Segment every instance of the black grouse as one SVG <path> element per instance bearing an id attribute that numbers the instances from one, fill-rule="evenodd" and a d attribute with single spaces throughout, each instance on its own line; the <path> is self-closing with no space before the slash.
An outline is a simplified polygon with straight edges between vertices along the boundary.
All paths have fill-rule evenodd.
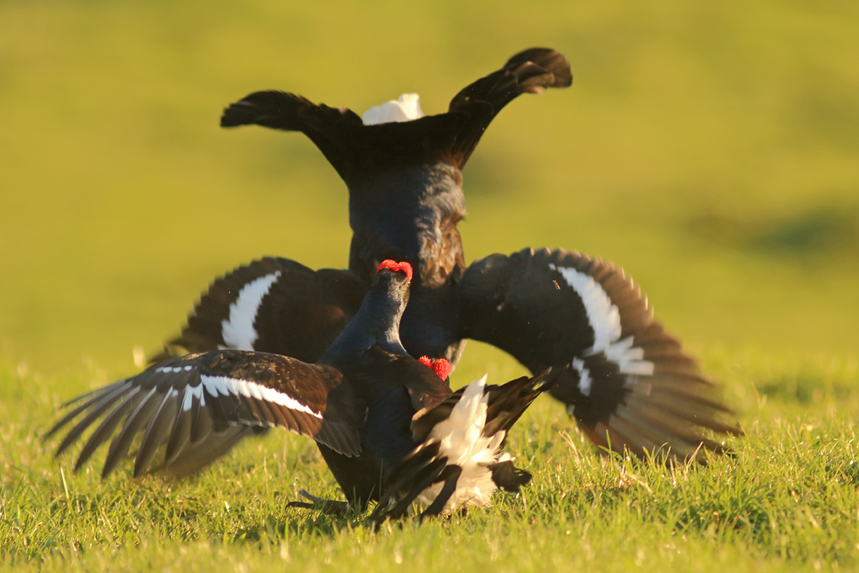
<path id="1" fill-rule="evenodd" d="M 400 321 L 407 303 L 412 270 L 409 264 L 384 260 L 356 315 L 314 365 L 279 354 L 228 349 L 168 359 L 136 375 L 79 397 L 68 405 L 78 404 L 49 432 L 49 436 L 79 418 L 58 447 L 58 456 L 103 416 L 82 449 L 74 469 L 78 470 L 102 444 L 111 440 L 102 473 L 106 477 L 128 453 L 136 437 L 142 434 L 134 461 L 134 477 L 144 474 L 158 456 L 160 468 L 174 475 L 187 475 L 214 461 L 244 437 L 269 427 L 282 427 L 314 439 L 348 500 L 363 510 L 370 500 L 381 501 L 373 515 L 377 519 L 404 516 L 417 500 L 425 508 L 422 515 L 438 515 L 467 505 L 486 506 L 497 486 L 514 491 L 530 479 L 530 474 L 514 467 L 510 458 L 501 451 L 508 431 L 529 404 L 558 377 L 550 371 L 534 378 L 524 377 L 501 386 L 485 386 L 485 377 L 453 394 L 445 381 L 450 369 L 446 360 L 414 359 L 403 350 L 398 334 Z"/>
<path id="2" fill-rule="evenodd" d="M 613 264 L 572 251 L 527 249 L 510 255 L 494 254 L 466 266 L 457 224 L 465 213 L 461 171 L 490 122 L 507 103 L 524 93 L 541 94 L 546 88 L 571 86 L 572 78 L 567 60 L 553 49 L 532 48 L 515 55 L 500 69 L 466 87 L 453 98 L 447 113 L 423 117 L 414 94 L 373 109 L 362 118 L 348 109 L 315 104 L 298 95 L 276 91 L 255 92 L 226 108 L 220 121 L 224 128 L 250 124 L 303 133 L 320 149 L 347 185 L 352 239 L 348 270 L 313 270 L 285 258 L 266 258 L 239 268 L 215 281 L 196 305 L 180 335 L 169 342 L 157 359 L 182 353 L 234 348 L 293 356 L 309 362 L 317 361 L 358 309 L 377 265 L 386 258 L 408 261 L 415 269 L 410 302 L 403 316 L 399 338 L 410 355 L 445 358 L 455 365 L 468 338 L 485 341 L 511 354 L 535 374 L 554 366 L 570 366 L 549 392 L 564 403 L 585 434 L 597 445 L 640 455 L 657 450 L 673 458 L 705 460 L 704 450 L 722 452 L 723 444 L 707 437 L 706 430 L 739 436 L 740 429 L 721 420 L 731 412 L 722 404 L 719 387 L 702 376 L 696 363 L 658 323 L 638 286 Z"/>

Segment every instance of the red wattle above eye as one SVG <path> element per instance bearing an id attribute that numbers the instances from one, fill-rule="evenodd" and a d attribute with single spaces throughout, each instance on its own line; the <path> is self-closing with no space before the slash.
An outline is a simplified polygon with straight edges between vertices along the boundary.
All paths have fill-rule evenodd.
<path id="1" fill-rule="evenodd" d="M 411 265 L 407 262 L 397 262 L 390 259 L 384 261 L 378 266 L 377 273 L 384 268 L 389 269 L 393 271 L 402 271 L 406 273 L 409 283 L 412 279 L 413 273 Z"/>
<path id="2" fill-rule="evenodd" d="M 446 359 L 433 360 L 426 356 L 421 356 L 419 359 L 420 362 L 430 368 L 443 380 L 447 379 L 452 369 L 452 367 Z"/>

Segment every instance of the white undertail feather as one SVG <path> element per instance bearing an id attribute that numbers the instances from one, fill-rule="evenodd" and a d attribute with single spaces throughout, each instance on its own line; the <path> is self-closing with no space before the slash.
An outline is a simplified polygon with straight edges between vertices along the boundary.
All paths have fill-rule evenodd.
<path id="1" fill-rule="evenodd" d="M 418 94 L 409 93 L 401 95 L 397 100 L 392 100 L 377 106 L 371 108 L 362 115 L 362 120 L 365 125 L 374 125 L 393 122 L 405 122 L 420 118 L 424 115 L 421 109 Z"/>
<path id="2" fill-rule="evenodd" d="M 455 405 L 447 419 L 437 424 L 427 438 L 428 442 L 441 441 L 439 456 L 448 457 L 447 466 L 456 465 L 462 468 L 455 492 L 448 501 L 442 513 L 448 514 L 465 505 L 484 507 L 490 504 L 492 494 L 498 488 L 491 478 L 491 472 L 487 466 L 510 458 L 505 454 L 502 458 L 500 448 L 506 432 L 501 431 L 490 437 L 481 436 L 486 422 L 488 394 L 484 394 L 486 375 L 467 386 L 459 402 Z M 439 483 L 423 491 L 418 499 L 419 503 L 429 505 L 436 497 L 444 484 Z"/>

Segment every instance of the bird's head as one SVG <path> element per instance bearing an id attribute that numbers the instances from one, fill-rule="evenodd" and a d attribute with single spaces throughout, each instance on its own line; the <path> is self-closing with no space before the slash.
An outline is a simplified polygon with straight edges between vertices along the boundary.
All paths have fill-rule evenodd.
<path id="1" fill-rule="evenodd" d="M 320 362 L 329 363 L 348 358 L 353 359 L 361 355 L 373 346 L 378 346 L 392 354 L 409 356 L 399 339 L 399 329 L 401 319 L 409 300 L 409 286 L 413 271 L 409 262 L 398 262 L 390 259 L 382 262 L 376 272 L 375 279 L 368 290 L 358 311 L 321 358 Z"/>
<path id="2" fill-rule="evenodd" d="M 391 259 L 386 259 L 378 267 L 376 272 L 375 287 L 380 293 L 385 292 L 384 296 L 392 304 L 399 308 L 398 315 L 404 311 L 410 296 L 410 291 L 409 286 L 413 276 L 413 270 L 411 265 L 407 262 L 398 262 Z"/>

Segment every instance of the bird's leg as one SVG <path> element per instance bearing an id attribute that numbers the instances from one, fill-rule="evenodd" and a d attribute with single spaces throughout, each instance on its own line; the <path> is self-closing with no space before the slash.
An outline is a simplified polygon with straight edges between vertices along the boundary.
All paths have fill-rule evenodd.
<path id="1" fill-rule="evenodd" d="M 323 499 L 311 494 L 302 488 L 298 493 L 311 503 L 298 501 L 289 502 L 286 507 L 295 507 L 318 510 L 326 514 L 332 515 L 340 517 L 344 516 L 348 513 L 350 506 L 348 502 Z"/>
<path id="2" fill-rule="evenodd" d="M 444 480 L 444 484 L 441 490 L 431 505 L 422 512 L 419 517 L 421 522 L 425 518 L 439 515 L 456 489 L 458 480 L 462 472 L 461 466 L 447 466 L 439 477 Z"/>
<path id="3" fill-rule="evenodd" d="M 391 507 L 391 498 L 390 494 L 386 499 L 380 500 L 370 519 L 378 524 L 388 519 L 393 520 L 399 519 L 407 514 L 411 505 L 414 501 L 423 491 L 434 483 L 438 481 L 438 477 L 444 470 L 448 458 L 440 458 L 435 460 L 424 468 L 413 477 L 417 485 L 412 486 L 408 493 L 401 498 Z"/>

